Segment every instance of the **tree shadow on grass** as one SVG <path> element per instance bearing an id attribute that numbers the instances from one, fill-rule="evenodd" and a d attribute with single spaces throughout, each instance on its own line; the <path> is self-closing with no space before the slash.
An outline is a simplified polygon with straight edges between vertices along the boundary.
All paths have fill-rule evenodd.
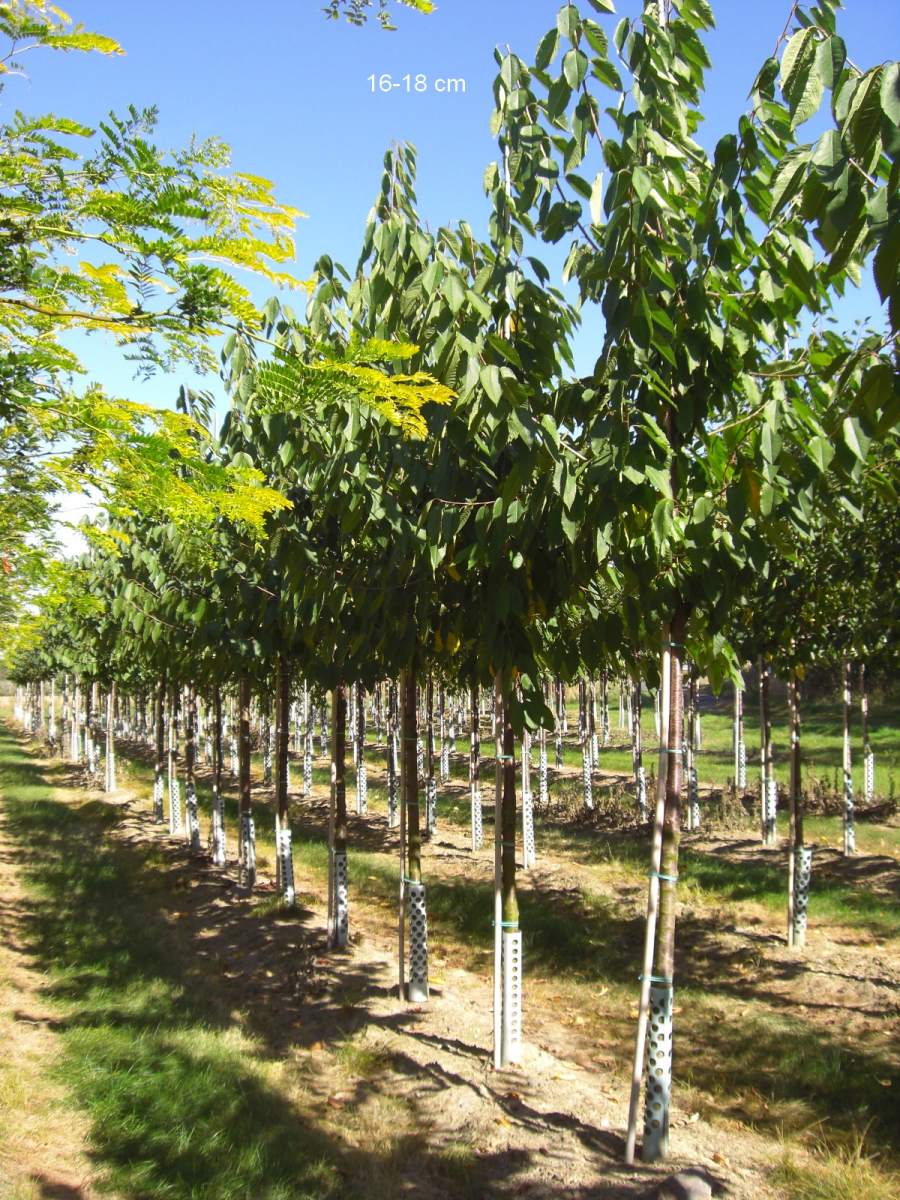
<path id="1" fill-rule="evenodd" d="M 20 925 L 26 950 L 49 981 L 47 992 L 60 1006 L 58 1029 L 64 1048 L 59 1073 L 91 1120 L 91 1151 L 106 1184 L 130 1199 L 296 1200 L 336 1196 L 381 1196 L 411 1187 L 416 1195 L 466 1198 L 508 1194 L 532 1158 L 531 1150 L 512 1149 L 476 1155 L 462 1172 L 424 1132 L 400 1136 L 389 1146 L 354 1147 L 316 1119 L 316 1106 L 330 1087 L 311 1055 L 303 1058 L 301 1097 L 296 1104 L 269 1082 L 283 1049 L 318 1035 L 352 1032 L 367 1016 L 357 1003 L 368 988 L 385 986 L 369 966 L 335 958 L 298 980 L 298 970 L 315 964 L 322 948 L 321 933 L 298 920 L 289 923 L 254 921 L 248 904 L 222 903 L 222 874 L 183 860 L 183 848 L 109 837 L 111 825 L 124 817 L 125 808 L 91 800 L 79 805 L 50 800 L 38 771 L 3 733 L 2 752 L 18 757 L 13 778 L 4 771 L 4 827 L 17 846 L 17 864 L 29 893 L 30 910 Z M 635 1195 L 635 1185 L 599 1177 L 606 1168 L 598 1148 L 598 1181 L 592 1188 L 531 1188 L 531 1195 L 616 1198 Z M 452 1074 L 432 1063 L 429 1077 L 436 1088 L 457 1086 Z M 247 977 L 259 983 L 250 1011 L 235 1011 L 248 1000 Z M 414 1129 L 418 1119 L 414 1098 L 408 1102 Z M 182 891 L 193 891 L 187 913 Z"/>

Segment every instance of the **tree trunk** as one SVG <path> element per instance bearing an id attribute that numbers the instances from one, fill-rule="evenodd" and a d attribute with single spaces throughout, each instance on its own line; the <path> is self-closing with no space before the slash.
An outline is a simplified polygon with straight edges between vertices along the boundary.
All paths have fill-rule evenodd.
<path id="1" fill-rule="evenodd" d="M 682 676 L 684 657 L 683 636 L 689 616 L 684 607 L 679 607 L 671 624 L 671 640 L 668 646 L 668 713 L 664 712 L 665 704 L 660 702 L 660 769 L 662 774 L 662 757 L 665 751 L 665 807 L 663 811 L 658 873 L 659 889 L 659 913 L 649 1001 L 651 1011 L 644 1130 L 643 1155 L 644 1163 L 667 1157 L 672 1069 L 674 958 L 674 929 L 676 925 L 678 867 L 678 853 L 682 831 L 682 798 L 684 703 Z"/>
<path id="2" fill-rule="evenodd" d="M 844 854 L 849 855 L 856 854 L 854 799 L 852 773 L 852 757 L 850 736 L 851 722 L 851 671 L 849 658 L 845 655 L 842 661 L 843 729 L 843 781 L 844 803 L 843 833 L 844 837 Z"/>
<path id="3" fill-rule="evenodd" d="M 169 798 L 169 830 L 171 835 L 176 836 L 182 834 L 183 826 L 180 786 L 177 773 L 178 717 L 178 688 L 173 684 L 169 690 L 169 709 L 167 763 L 167 778 Z"/>
<path id="4" fill-rule="evenodd" d="M 864 779 L 863 792 L 866 803 L 873 802 L 875 794 L 875 768 L 874 753 L 870 742 L 869 719 L 869 700 L 867 682 L 866 665 L 862 663 L 859 670 L 859 680 L 862 740 L 863 745 Z"/>
<path id="5" fill-rule="evenodd" d="M 276 855 L 277 887 L 285 905 L 292 908 L 295 901 L 295 894 L 290 823 L 288 807 L 289 781 L 288 777 L 291 693 L 291 670 L 285 656 L 279 653 L 276 664 L 275 739 Z"/>
<path id="6" fill-rule="evenodd" d="M 211 749 L 213 802 L 212 807 L 212 857 L 215 865 L 224 867 L 226 860 L 225 828 L 224 813 L 224 800 L 222 787 L 223 771 L 223 720 L 221 690 L 216 684 L 213 688 L 213 724 Z"/>
<path id="7" fill-rule="evenodd" d="M 436 798 L 437 792 L 435 774 L 434 699 L 433 679 L 429 672 L 425 694 L 426 712 L 425 716 L 426 734 L 425 742 L 426 776 L 426 836 L 430 836 L 436 827 Z"/>
<path id="8" fill-rule="evenodd" d="M 401 676 L 401 735 L 402 757 L 401 784 L 406 842 L 405 869 L 406 878 L 401 880 L 402 901 L 401 920 L 408 914 L 409 946 L 409 972 L 408 999 L 415 1004 L 428 1000 L 427 913 L 425 887 L 422 881 L 421 864 L 421 841 L 418 772 L 416 702 L 416 674 L 414 669 L 407 669 Z M 430 730 L 431 683 L 429 679 L 427 704 L 429 715 L 426 719 Z M 428 741 L 431 746 L 432 736 L 430 731 Z M 429 756 L 429 763 L 433 766 L 433 759 Z"/>
<path id="9" fill-rule="evenodd" d="M 201 840 L 196 785 L 197 743 L 198 739 L 197 696 L 195 687 L 192 682 L 187 689 L 185 742 L 186 804 L 191 851 L 199 852 L 201 848 Z"/>
<path id="10" fill-rule="evenodd" d="M 641 822 L 647 821 L 649 817 L 645 769 L 643 763 L 641 712 L 641 680 L 639 676 L 635 676 L 632 682 L 631 697 L 631 723 L 633 766 L 638 817 Z"/>
<path id="11" fill-rule="evenodd" d="M 329 933 L 331 945 L 336 948 L 345 948 L 349 940 L 349 887 L 347 857 L 347 843 L 348 831 L 346 801 L 346 771 L 347 691 L 345 682 L 339 681 L 333 689 L 332 714 L 332 787 L 330 831 L 331 870 L 329 907 L 331 916 Z"/>
<path id="12" fill-rule="evenodd" d="M 238 721 L 237 754 L 239 806 L 239 876 L 244 886 L 251 888 L 255 885 L 256 875 L 255 828 L 252 810 L 251 772 L 252 762 L 251 737 L 251 699 L 249 678 L 240 676 L 238 686 Z"/>
<path id="13" fill-rule="evenodd" d="M 519 1061 L 521 1056 L 522 994 L 522 937 L 520 929 L 516 884 L 516 842 L 517 820 L 515 742 L 509 709 L 509 696 L 503 693 L 498 734 L 499 783 L 498 810 L 496 817 L 496 837 L 499 843 L 500 921 L 502 935 L 500 941 L 501 1012 L 499 1057 L 498 1064 L 501 1068 Z"/>
<path id="14" fill-rule="evenodd" d="M 760 764 L 761 768 L 760 803 L 762 839 L 764 845 L 774 845 L 777 839 L 777 794 L 774 776 L 770 700 L 771 669 L 766 660 L 761 658 L 759 664 L 760 722 Z"/>
<path id="15" fill-rule="evenodd" d="M 789 684 L 790 737 L 790 832 L 788 886 L 788 945 L 800 948 L 805 943 L 812 851 L 804 847 L 801 768 L 801 730 L 799 700 L 799 685 L 796 671 L 793 670 Z"/>

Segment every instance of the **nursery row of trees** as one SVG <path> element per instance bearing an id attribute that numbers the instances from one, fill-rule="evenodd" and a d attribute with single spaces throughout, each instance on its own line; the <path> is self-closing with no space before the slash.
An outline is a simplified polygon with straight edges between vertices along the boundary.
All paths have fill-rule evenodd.
<path id="1" fill-rule="evenodd" d="M 338 941 L 345 872 L 345 690 L 397 679 L 396 736 L 410 921 L 424 932 L 416 697 L 437 677 L 467 695 L 480 688 L 494 698 L 496 871 L 495 1062 L 515 1058 L 520 1016 L 521 942 L 516 887 L 516 735 L 555 728 L 545 683 L 610 669 L 660 690 L 660 760 L 650 826 L 648 916 L 628 1153 L 631 1158 L 648 1012 L 652 1011 L 643 1154 L 664 1155 L 668 1139 L 677 875 L 683 796 L 683 700 L 686 663 L 718 685 L 760 656 L 791 678 L 794 704 L 803 667 L 835 654 L 875 664 L 895 647 L 894 571 L 882 521 L 896 522 L 896 371 L 898 64 L 861 71 L 847 57 L 831 0 L 793 11 L 794 30 L 754 81 L 750 111 L 709 155 L 697 141 L 712 12 L 706 0 L 648 1 L 640 18 L 607 29 L 581 8 L 610 13 L 608 0 L 564 4 L 531 61 L 498 52 L 493 121 L 499 156 L 484 178 L 492 212 L 484 239 L 466 221 L 431 231 L 416 210 L 414 148 L 392 147 L 354 270 L 321 257 L 303 317 L 273 297 L 260 312 L 238 311 L 221 359 L 231 407 L 218 431 L 208 395 L 181 389 L 183 453 L 152 453 L 166 484 L 164 503 L 130 459 L 111 473 L 131 484 L 89 532 L 93 548 L 83 561 L 53 568 L 39 606 L 20 623 L 19 676 L 70 678 L 135 695 L 157 692 L 157 748 L 165 695 L 203 693 L 216 713 L 223 691 L 237 692 L 239 756 L 248 765 L 250 696 L 274 693 L 279 830 L 287 827 L 285 734 L 294 681 L 331 694 L 333 803 L 331 911 Z M 890 315 L 890 331 L 837 332 L 822 318 L 869 262 Z M 575 376 L 570 341 L 585 305 L 604 317 L 592 372 Z M 535 253 L 541 241 L 568 245 L 564 277 L 578 288 L 574 304 Z M 829 95 L 830 127 L 810 146 L 798 131 Z M 186 764 L 193 771 L 194 699 L 188 699 Z M 223 499 L 235 477 L 247 485 L 239 503 Z"/>

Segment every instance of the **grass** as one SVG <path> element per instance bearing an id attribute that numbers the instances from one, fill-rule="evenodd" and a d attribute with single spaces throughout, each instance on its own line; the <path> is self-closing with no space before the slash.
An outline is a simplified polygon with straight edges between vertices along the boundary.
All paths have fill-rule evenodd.
<path id="1" fill-rule="evenodd" d="M 856 1147 L 831 1149 L 826 1142 L 815 1155 L 798 1162 L 795 1155 L 786 1149 L 781 1162 L 773 1173 L 772 1181 L 783 1189 L 784 1200 L 878 1200 L 895 1200 L 897 1193 L 897 1178 L 883 1169 L 878 1160 L 865 1155 L 860 1142 Z"/>
<path id="2" fill-rule="evenodd" d="M 79 798 L 74 804 L 54 797 L 36 765 L 0 725 L 0 789 L 7 828 L 15 843 L 17 864 L 30 901 L 24 947 L 48 981 L 48 996 L 56 1012 L 61 1051 L 55 1072 L 73 1106 L 88 1117 L 90 1146 L 104 1189 L 141 1200 L 325 1200 L 332 1197 L 394 1194 L 413 1157 L 424 1178 L 438 1181 L 450 1196 L 468 1197 L 468 1187 L 457 1186 L 440 1153 L 417 1143 L 411 1112 L 395 1104 L 378 1137 L 368 1148 L 355 1145 L 356 1117 L 340 1113 L 341 1127 L 319 1117 L 314 1099 L 329 1082 L 316 1079 L 313 1069 L 294 1066 L 233 1008 L 220 977 L 199 958 L 173 918 L 180 902 L 160 864 L 161 847 L 111 837 L 121 811 L 103 801 Z M 325 1068 L 354 1083 L 387 1065 L 377 1050 L 345 1043 Z"/>
<path id="3" fill-rule="evenodd" d="M 713 921 L 700 945 L 690 941 L 696 931 L 686 926 L 679 973 L 679 1072 L 695 1104 L 712 1120 L 735 1120 L 772 1136 L 803 1137 L 826 1121 L 837 1146 L 829 1158 L 784 1158 L 784 1194 L 794 1200 L 830 1194 L 799 1190 L 831 1172 L 838 1178 L 882 1178 L 870 1159 L 848 1157 L 854 1142 L 868 1126 L 872 1144 L 887 1151 L 900 1120 L 900 1075 L 872 1046 L 855 1047 L 766 999 L 763 956 L 737 964 L 718 952 Z M 73 1029 L 67 1078 L 101 1130 L 102 1158 L 135 1173 L 135 1145 L 145 1147 L 152 1132 L 174 1128 L 180 1166 L 193 1177 L 212 1166 L 197 1152 L 194 1131 L 220 1145 L 213 1124 L 214 1098 L 197 1096 L 202 1118 L 194 1116 L 194 1072 L 204 1073 L 230 1096 L 246 1094 L 240 1073 L 250 1074 L 256 1094 L 251 1106 L 286 1115 L 271 1062 L 245 1031 L 228 1020 L 211 1021 L 208 995 L 168 947 L 146 981 L 133 983 L 132 955 L 144 958 L 143 943 L 118 910 L 105 912 L 99 924 L 104 939 L 127 944 L 128 971 L 113 988 L 108 964 L 101 973 L 104 987 L 90 993 L 98 1040 L 81 1043 Z M 616 898 L 610 883 L 644 892 L 647 842 L 640 830 L 613 833 L 548 824 L 539 830 L 542 844 L 593 868 L 598 885 L 546 892 L 525 886 L 520 896 L 530 990 L 613 1054 L 614 1069 L 624 1070 L 633 1031 L 631 1015 L 642 923 L 636 909 Z M 490 863 L 482 880 L 446 875 L 439 857 L 428 859 L 429 921 L 433 942 L 471 967 L 483 972 L 492 941 Z M 716 912 L 722 904 L 784 908 L 784 866 L 780 857 L 760 851 L 756 861 L 734 862 L 687 846 L 680 869 L 685 903 Z M 898 932 L 896 908 L 878 895 L 824 878 L 815 881 L 810 921 L 862 926 L 882 936 Z M 391 915 L 396 905 L 397 865 L 392 854 L 354 849 L 351 855 L 351 902 Z M 329 1196 L 342 1176 L 342 1150 L 309 1122 L 300 1105 L 300 1139 L 291 1139 L 291 1153 L 304 1159 L 309 1196 Z M 298 885 L 321 899 L 328 865 L 322 814 L 297 805 L 294 846 Z M 385 1049 L 345 1038 L 328 1057 L 348 1076 L 370 1081 L 391 1068 Z M 146 847 L 136 872 L 129 858 L 121 865 L 131 880 L 128 904 L 148 937 L 147 892 L 153 898 L 157 848 Z M 436 1147 L 430 1169 L 454 1195 L 467 1195 L 468 1147 Z M 125 1175 L 141 1196 L 192 1196 L 172 1186 L 176 1168 L 157 1164 L 151 1153 L 148 1184 L 137 1174 Z M 71 834 L 87 820 L 89 844 L 96 845 L 115 811 L 102 802 L 87 802 L 76 815 Z M 287 1154 L 276 1133 L 242 1159 L 243 1187 L 258 1164 Z M 256 799 L 260 864 L 274 861 L 271 811 Z M 94 1061 L 112 1081 L 137 1072 L 120 1099 L 111 1083 L 108 1097 L 92 1096 Z M 245 919 L 288 920 L 276 900 L 256 899 Z M 387 1146 L 381 1160 L 367 1168 L 379 1180 L 397 1179 L 397 1150 Z M 121 757 L 122 766 L 147 796 L 151 771 L 145 763 Z M 106 866 L 125 850 L 107 843 L 91 869 L 97 887 Z M 468 800 L 448 792 L 439 806 L 445 819 L 455 805 L 466 820 Z M 215 1195 L 280 1197 L 279 1191 L 209 1191 Z M 372 809 L 384 809 L 384 791 L 373 782 L 368 793 Z M 232 850 L 236 815 L 233 796 L 226 797 Z M 122 1131 L 135 1122 L 135 1103 L 141 1115 L 134 1145 Z M 30 845 L 42 836 L 38 829 L 22 829 L 23 843 Z M 158 1097 L 157 1090 L 185 1097 L 181 1105 Z M 235 1137 L 237 1125 L 225 1120 L 223 1138 Z M 208 810 L 210 794 L 201 786 L 200 805 Z M 365 836 L 365 826 L 355 824 L 350 837 Z M 185 1026 L 174 1019 L 177 1013 L 191 1017 Z M 76 929 L 76 945 L 90 941 Z"/>

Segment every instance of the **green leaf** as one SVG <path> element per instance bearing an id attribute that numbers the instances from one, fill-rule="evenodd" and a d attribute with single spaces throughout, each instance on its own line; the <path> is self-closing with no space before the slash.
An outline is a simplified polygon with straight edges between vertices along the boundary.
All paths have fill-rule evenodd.
<path id="1" fill-rule="evenodd" d="M 894 125 L 900 126 L 900 63 L 894 62 L 885 66 L 882 76 L 880 91 L 880 101 L 883 112 Z"/>
<path id="2" fill-rule="evenodd" d="M 630 27 L 630 23 L 629 19 L 623 17 L 617 24 L 613 36 L 613 41 L 617 51 L 621 54 Z"/>
<path id="3" fill-rule="evenodd" d="M 632 172 L 631 177 L 631 181 L 633 189 L 642 203 L 646 200 L 652 188 L 652 181 L 647 171 L 642 166 L 636 166 Z"/>
<path id="4" fill-rule="evenodd" d="M 834 34 L 820 42 L 816 52 L 816 68 L 823 83 L 827 88 L 832 89 L 839 78 L 846 59 L 846 49 L 842 38 Z"/>
<path id="5" fill-rule="evenodd" d="M 557 13 L 557 29 L 561 35 L 574 41 L 580 29 L 580 16 L 574 4 L 566 3 Z"/>
<path id="6" fill-rule="evenodd" d="M 806 444 L 806 449 L 809 456 L 821 472 L 826 472 L 834 456 L 835 451 L 829 439 L 822 436 L 813 436 Z"/>
<path id="7" fill-rule="evenodd" d="M 538 46 L 535 57 L 535 67 L 543 72 L 551 63 L 558 52 L 560 39 L 558 28 L 553 28 L 545 34 Z"/>
<path id="8" fill-rule="evenodd" d="M 499 402 L 502 397 L 502 382 L 499 368 L 495 365 L 491 364 L 482 367 L 479 375 L 480 381 L 486 393 L 495 403 Z"/>
<path id="9" fill-rule="evenodd" d="M 446 280 L 444 288 L 444 293 L 451 311 L 454 315 L 460 311 L 466 299 L 466 288 L 460 276 L 456 273 L 451 273 Z"/>
<path id="10" fill-rule="evenodd" d="M 592 20 L 586 19 L 583 26 L 585 35 L 589 44 L 596 54 L 602 58 L 606 58 L 608 54 L 608 39 L 604 30 Z"/>
<path id="11" fill-rule="evenodd" d="M 786 97 L 795 86 L 798 74 L 811 59 L 815 49 L 815 31 L 809 27 L 799 31 L 793 35 L 787 44 L 781 61 L 780 78 L 781 88 Z"/>
<path id="12" fill-rule="evenodd" d="M 572 49 L 565 54 L 563 61 L 563 74 L 570 87 L 574 90 L 580 87 L 586 76 L 589 64 L 587 56 L 580 49 Z"/>
<path id="13" fill-rule="evenodd" d="M 603 173 L 602 171 L 597 174 L 591 190 L 590 203 L 591 220 L 594 225 L 598 225 L 602 222 L 603 178 Z"/>
<path id="14" fill-rule="evenodd" d="M 662 548 L 673 530 L 673 524 L 674 504 L 671 498 L 663 498 L 657 502 L 654 508 L 651 521 L 653 540 L 658 550 Z"/>
<path id="15" fill-rule="evenodd" d="M 870 439 L 863 431 L 857 418 L 846 417 L 843 422 L 843 427 L 844 442 L 859 461 L 865 462 Z"/>
<path id="16" fill-rule="evenodd" d="M 612 0 L 588 0 L 592 7 L 599 13 L 615 15 L 616 11 Z"/>

